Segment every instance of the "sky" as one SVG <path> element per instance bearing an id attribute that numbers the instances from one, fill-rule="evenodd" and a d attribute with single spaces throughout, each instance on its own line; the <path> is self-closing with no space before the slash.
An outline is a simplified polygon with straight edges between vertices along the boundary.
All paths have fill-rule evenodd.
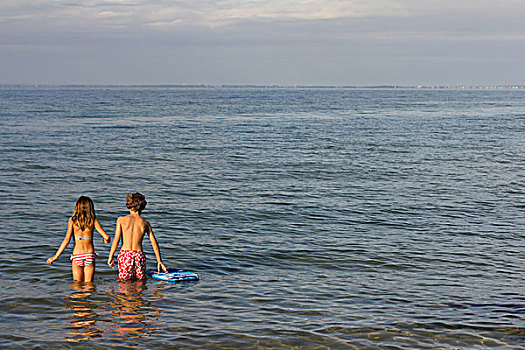
<path id="1" fill-rule="evenodd" d="M 0 84 L 162 84 L 351 85 L 356 86 L 389 85 L 525 85 L 525 0 L 257 0 L 0 0 Z"/>

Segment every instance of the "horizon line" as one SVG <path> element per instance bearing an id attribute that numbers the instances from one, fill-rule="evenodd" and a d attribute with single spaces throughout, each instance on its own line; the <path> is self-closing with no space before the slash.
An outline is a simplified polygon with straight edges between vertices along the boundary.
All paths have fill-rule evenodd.
<path id="1" fill-rule="evenodd" d="M 69 84 L 31 83 L 0 83 L 0 88 L 98 88 L 268 88 L 297 89 L 388 89 L 525 89 L 525 84 L 492 84 L 488 85 L 472 84 L 447 84 L 425 85 L 420 84 L 416 85 L 383 84 L 365 85 L 329 84 L 246 84 L 152 84 L 89 84 L 73 83 Z"/>

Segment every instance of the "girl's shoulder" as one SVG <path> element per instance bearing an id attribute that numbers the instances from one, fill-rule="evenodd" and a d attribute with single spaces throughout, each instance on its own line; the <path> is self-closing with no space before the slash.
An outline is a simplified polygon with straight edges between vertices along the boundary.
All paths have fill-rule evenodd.
<path id="1" fill-rule="evenodd" d="M 78 223 L 77 218 L 76 218 L 73 216 L 71 216 L 68 221 L 68 224 L 75 226 L 78 226 Z"/>

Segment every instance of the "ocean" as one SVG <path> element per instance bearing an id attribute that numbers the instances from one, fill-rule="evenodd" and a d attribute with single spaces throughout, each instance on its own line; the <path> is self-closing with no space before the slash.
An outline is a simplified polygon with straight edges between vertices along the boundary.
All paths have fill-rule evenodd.
<path id="1" fill-rule="evenodd" d="M 135 87 L 0 87 L 0 224 L 2 228 L 0 262 L 0 348 L 76 348 L 97 349 L 136 347 L 170 349 L 525 349 L 525 90 L 435 89 Z M 110 247 L 95 233 L 96 275 L 93 285 L 71 282 L 71 244 L 52 266 L 45 264 L 61 244 L 78 196 L 91 196 L 101 225 L 113 237 L 117 216 L 126 215 L 125 195 L 138 190 L 149 201 L 143 215 L 151 223 L 166 266 L 199 272 L 201 281 L 177 283 L 155 281 L 118 283 L 116 271 L 105 265 Z M 149 268 L 155 268 L 155 257 L 147 237 L 144 243 Z"/>

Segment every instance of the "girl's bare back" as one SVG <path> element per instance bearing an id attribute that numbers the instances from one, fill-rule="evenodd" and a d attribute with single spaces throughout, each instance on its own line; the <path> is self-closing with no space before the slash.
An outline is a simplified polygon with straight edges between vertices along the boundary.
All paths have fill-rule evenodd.
<path id="1" fill-rule="evenodd" d="M 94 227 L 90 228 L 87 228 L 83 230 L 79 227 L 73 223 L 73 231 L 74 245 L 73 254 L 79 254 L 92 253 L 94 252 L 93 237 L 94 231 Z"/>

